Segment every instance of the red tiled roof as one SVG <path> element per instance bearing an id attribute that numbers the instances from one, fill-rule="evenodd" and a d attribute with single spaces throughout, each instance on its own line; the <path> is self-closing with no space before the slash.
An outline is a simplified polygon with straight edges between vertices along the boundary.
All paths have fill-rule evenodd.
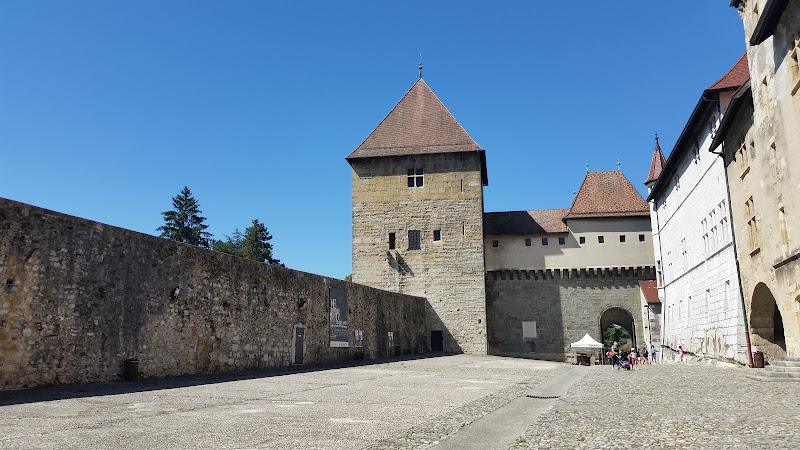
<path id="1" fill-rule="evenodd" d="M 605 217 L 649 216 L 649 206 L 627 178 L 619 171 L 588 172 L 565 219 Z"/>
<path id="2" fill-rule="evenodd" d="M 550 209 L 546 210 L 519 211 L 484 213 L 484 236 L 490 236 L 513 235 L 527 235 L 557 233 L 565 233 L 568 231 L 566 225 L 563 221 L 564 216 L 568 213 L 569 209 Z"/>
<path id="3" fill-rule="evenodd" d="M 651 162 L 650 171 L 646 180 L 644 183 L 646 185 L 657 180 L 661 173 L 666 162 L 665 158 L 659 144 L 657 134 L 656 136 L 656 143 L 655 148 Z"/>
<path id="4" fill-rule="evenodd" d="M 737 89 L 749 79 L 750 75 L 749 71 L 747 53 L 745 52 L 728 72 L 706 89 L 710 91 L 720 90 Z"/>
<path id="5" fill-rule="evenodd" d="M 657 285 L 657 280 L 647 280 L 645 281 L 639 281 L 640 288 L 644 294 L 645 298 L 648 303 L 660 303 L 660 300 L 658 296 Z"/>
<path id="6" fill-rule="evenodd" d="M 346 159 L 419 154 L 463 152 L 484 150 L 474 141 L 422 79 L 420 78 L 393 109 L 362 143 Z"/>

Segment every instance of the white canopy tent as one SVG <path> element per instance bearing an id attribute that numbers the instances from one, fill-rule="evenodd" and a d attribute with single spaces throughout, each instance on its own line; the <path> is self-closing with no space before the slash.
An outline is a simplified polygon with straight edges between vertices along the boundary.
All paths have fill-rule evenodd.
<path id="1" fill-rule="evenodd" d="M 571 348 L 603 348 L 603 344 L 596 342 L 588 333 L 578 341 L 571 344 Z"/>

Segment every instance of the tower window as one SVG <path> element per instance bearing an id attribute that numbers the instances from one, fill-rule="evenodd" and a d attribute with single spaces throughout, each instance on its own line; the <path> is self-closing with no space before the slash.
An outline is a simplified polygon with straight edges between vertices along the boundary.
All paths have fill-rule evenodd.
<path id="1" fill-rule="evenodd" d="M 396 234 L 394 233 L 389 233 L 389 249 L 395 249 L 396 241 Z"/>
<path id="2" fill-rule="evenodd" d="M 433 233 L 433 240 L 436 241 L 440 241 L 441 239 L 441 230 L 434 230 Z"/>
<path id="3" fill-rule="evenodd" d="M 531 239 L 525 239 L 525 245 L 527 246 L 531 246 Z"/>
<path id="4" fill-rule="evenodd" d="M 579 243 L 581 244 L 585 244 L 585 238 L 584 236 L 580 236 L 579 239 Z"/>
<path id="5" fill-rule="evenodd" d="M 619 237 L 619 241 L 620 243 L 624 243 L 626 242 L 626 238 L 625 235 L 620 235 Z"/>
<path id="6" fill-rule="evenodd" d="M 564 237 L 560 237 L 559 240 L 559 245 L 565 245 L 565 239 Z"/>
<path id="7" fill-rule="evenodd" d="M 408 169 L 407 174 L 408 172 L 408 176 L 407 183 L 408 187 L 423 187 L 423 168 L 418 168 L 416 169 Z"/>
<path id="8" fill-rule="evenodd" d="M 543 246 L 547 246 L 548 244 L 548 238 L 542 238 L 542 244 Z"/>
<path id="9" fill-rule="evenodd" d="M 644 242 L 645 240 L 645 235 L 643 234 L 639 234 L 639 242 Z"/>
<path id="10" fill-rule="evenodd" d="M 604 236 L 600 235 L 602 236 L 598 236 L 598 243 L 604 243 Z"/>
<path id="11" fill-rule="evenodd" d="M 421 250 L 420 230 L 408 230 L 409 245 L 408 250 Z"/>
<path id="12" fill-rule="evenodd" d="M 493 240 L 492 243 L 492 247 L 495 248 L 499 247 L 499 241 L 497 240 Z"/>

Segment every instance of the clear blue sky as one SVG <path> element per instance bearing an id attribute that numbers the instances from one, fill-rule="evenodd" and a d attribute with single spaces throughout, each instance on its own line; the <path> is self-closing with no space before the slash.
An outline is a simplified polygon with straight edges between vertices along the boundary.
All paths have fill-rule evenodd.
<path id="1" fill-rule="evenodd" d="M 258 218 L 274 236 L 275 255 L 291 268 L 341 278 L 351 272 L 351 203 L 350 168 L 343 158 L 359 145 L 417 79 L 418 53 L 422 53 L 425 81 L 488 155 L 489 186 L 485 188 L 485 210 L 496 211 L 568 207 L 584 176 L 586 159 L 591 170 L 614 170 L 620 158 L 623 173 L 643 192 L 657 130 L 665 153 L 669 153 L 703 90 L 728 70 L 746 49 L 741 21 L 727 0 L 584 2 L 443 2 L 93 1 L 4 1 L 0 10 L 0 196 L 97 221 L 154 235 L 173 197 L 187 184 L 199 201 L 211 233 L 220 239 Z"/>

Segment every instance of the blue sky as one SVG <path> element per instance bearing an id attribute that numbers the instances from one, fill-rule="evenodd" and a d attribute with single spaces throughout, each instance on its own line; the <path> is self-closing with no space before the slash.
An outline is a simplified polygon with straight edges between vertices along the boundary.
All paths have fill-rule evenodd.
<path id="1" fill-rule="evenodd" d="M 275 255 L 291 268 L 341 278 L 351 272 L 351 206 L 350 167 L 343 158 L 359 145 L 418 78 L 419 52 L 423 61 L 423 77 L 464 128 L 486 151 L 490 185 L 484 189 L 486 211 L 568 208 L 589 164 L 590 170 L 616 170 L 618 157 L 623 172 L 643 194 L 656 131 L 667 155 L 703 91 L 733 65 L 746 48 L 741 21 L 727 1 L 513 2 L 391 2 L 143 1 L 6 1 L 0 2 L 0 197 L 154 235 L 173 197 L 187 184 L 199 201 L 211 233 L 219 239 L 260 219 L 274 236 Z"/>

